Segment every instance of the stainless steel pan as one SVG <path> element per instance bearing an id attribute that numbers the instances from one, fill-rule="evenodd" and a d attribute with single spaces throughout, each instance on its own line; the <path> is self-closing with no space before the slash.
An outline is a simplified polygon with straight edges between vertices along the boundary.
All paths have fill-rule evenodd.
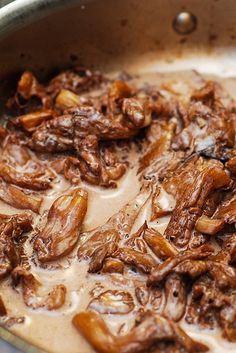
<path id="1" fill-rule="evenodd" d="M 27 68 L 34 71 L 37 75 L 46 76 L 52 70 L 72 65 L 82 65 L 107 71 L 125 70 L 131 72 L 164 71 L 194 69 L 203 72 L 227 76 L 236 75 L 236 0 L 100 0 L 16 0 L 0 10 L 0 87 L 4 87 L 5 78 Z M 4 329 L 0 329 L 0 336 L 24 352 L 39 352 L 36 348 L 32 347 Z M 7 351 L 13 353 L 20 352 L 12 349 Z M 0 352 L 5 353 L 2 347 Z"/>

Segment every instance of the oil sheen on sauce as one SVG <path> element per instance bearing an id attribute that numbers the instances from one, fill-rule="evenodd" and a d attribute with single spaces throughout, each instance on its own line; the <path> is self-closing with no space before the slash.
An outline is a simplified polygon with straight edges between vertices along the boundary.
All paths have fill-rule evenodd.
<path id="1" fill-rule="evenodd" d="M 134 291 L 132 279 L 136 276 L 137 281 L 144 280 L 137 274 L 132 274 L 125 276 L 117 274 L 107 276 L 99 274 L 87 274 L 88 265 L 86 261 L 78 262 L 75 251 L 60 262 L 63 267 L 59 269 L 52 266 L 45 268 L 37 266 L 31 261 L 31 271 L 39 277 L 42 284 L 42 294 L 49 292 L 54 285 L 63 284 L 67 287 L 67 298 L 66 303 L 61 309 L 54 311 L 49 311 L 42 309 L 32 310 L 24 304 L 21 293 L 11 288 L 10 278 L 1 283 L 0 293 L 10 316 L 25 317 L 25 323 L 13 325 L 10 330 L 21 337 L 47 352 L 54 353 L 94 353 L 93 349 L 80 335 L 71 323 L 72 317 L 77 313 L 86 309 L 91 299 L 90 294 L 91 290 L 102 286 L 104 290 L 109 289 L 122 289 L 128 291 L 132 294 Z M 138 153 L 133 151 L 130 157 L 131 166 L 120 181 L 116 189 L 107 190 L 81 183 L 89 192 L 89 203 L 88 210 L 83 227 L 83 231 L 91 230 L 103 224 L 123 206 L 135 197 L 139 193 L 140 185 L 137 174 L 138 164 Z M 190 85 L 191 89 L 202 84 L 203 78 L 195 73 L 190 72 L 178 74 L 151 74 L 134 80 L 158 85 L 167 82 L 173 81 L 173 89 L 179 90 L 184 94 L 188 92 Z M 189 325 L 183 320 L 180 324 L 192 337 L 207 344 L 210 349 L 210 353 L 225 353 L 236 352 L 236 344 L 232 344 L 221 338 L 219 330 L 201 330 L 193 325 Z M 135 312 L 125 315 L 107 315 L 106 320 L 113 333 L 117 333 L 122 324 L 122 334 L 126 333 L 134 323 Z M 54 188 L 45 196 L 40 215 L 45 215 L 54 200 L 72 186 L 62 178 L 58 178 Z M 147 203 L 133 226 L 133 231 L 137 230 L 146 218 L 150 211 L 150 204 Z M 169 221 L 169 217 L 164 217 L 150 224 L 163 233 Z M 235 91 L 236 79 L 219 79 L 227 91 Z M 18 211 L 0 201 L 0 213 L 7 214 L 12 214 Z M 164 206 L 174 202 L 162 191 L 159 202 Z M 29 241 L 25 244 L 26 253 L 32 254 L 32 247 Z M 38 215 L 35 220 L 35 224 L 42 221 Z"/>

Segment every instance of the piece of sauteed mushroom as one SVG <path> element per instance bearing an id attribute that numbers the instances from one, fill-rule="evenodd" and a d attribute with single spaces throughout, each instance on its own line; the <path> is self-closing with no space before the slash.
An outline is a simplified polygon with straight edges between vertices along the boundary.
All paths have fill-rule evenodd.
<path id="1" fill-rule="evenodd" d="M 38 234 L 34 243 L 34 249 L 40 262 L 46 262 L 58 259 L 70 253 L 75 246 L 79 238 L 79 234 L 87 209 L 87 202 L 88 196 L 85 190 L 78 188 L 70 193 L 60 196 L 53 204 L 49 210 L 46 225 Z"/>

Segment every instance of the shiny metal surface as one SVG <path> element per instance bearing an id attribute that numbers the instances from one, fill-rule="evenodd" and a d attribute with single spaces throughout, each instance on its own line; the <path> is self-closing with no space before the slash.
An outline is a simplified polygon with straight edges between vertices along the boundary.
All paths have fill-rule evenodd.
<path id="1" fill-rule="evenodd" d="M 21 339 L 5 329 L 1 327 L 0 328 L 0 339 L 1 337 L 0 346 L 0 352 L 3 353 L 47 353 L 40 350 L 39 350 L 35 347 L 22 340 Z"/>
<path id="2" fill-rule="evenodd" d="M 176 15 L 176 16 L 173 21 L 173 27 L 176 32 L 183 35 L 187 35 L 191 33 L 196 30 L 197 26 L 197 20 L 196 16 L 189 12 L 183 11 Z"/>
<path id="3" fill-rule="evenodd" d="M 150 0 L 146 2 L 142 0 L 44 0 L 17 0 L 0 10 L 0 76 L 22 70 L 27 67 L 42 75 L 47 73 L 50 69 L 76 64 L 99 68 L 108 71 L 120 69 L 125 69 L 130 71 L 143 70 L 175 70 L 181 67 L 215 71 L 220 69 L 226 74 L 231 74 L 236 68 L 236 54 L 235 47 L 236 39 L 235 0 Z M 179 13 L 184 11 L 193 14 L 197 19 L 198 25 L 195 31 L 187 35 L 177 33 L 173 28 L 173 21 Z"/>
<path id="4" fill-rule="evenodd" d="M 16 0 L 0 10 L 0 84 L 4 78 L 27 68 L 44 77 L 53 70 L 73 65 L 81 65 L 106 71 L 121 70 L 135 72 L 196 69 L 200 71 L 227 76 L 236 75 L 236 4 L 235 0 L 125 0 Z M 24 352 L 39 352 L 1 328 L 0 337 L 14 344 Z M 10 353 L 1 349 L 1 353 Z M 11 353 L 20 352 L 11 349 Z"/>

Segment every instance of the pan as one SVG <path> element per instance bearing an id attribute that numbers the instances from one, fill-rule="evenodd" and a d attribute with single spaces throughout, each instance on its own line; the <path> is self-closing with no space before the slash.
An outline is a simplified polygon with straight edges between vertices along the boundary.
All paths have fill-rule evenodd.
<path id="1" fill-rule="evenodd" d="M 43 79 L 55 71 L 72 66 L 84 66 L 110 73 L 124 70 L 131 73 L 173 72 L 184 70 L 196 70 L 200 73 L 228 77 L 234 77 L 236 72 L 236 4 L 234 0 L 131 0 L 16 0 L 0 9 L 0 94 L 3 101 L 8 81 L 14 79 L 25 69 L 30 70 Z M 12 346 L 3 346 L 1 353 L 9 352 L 13 353 L 24 352 L 38 353 L 43 352 L 5 329 L 0 328 L 0 337 Z"/>

